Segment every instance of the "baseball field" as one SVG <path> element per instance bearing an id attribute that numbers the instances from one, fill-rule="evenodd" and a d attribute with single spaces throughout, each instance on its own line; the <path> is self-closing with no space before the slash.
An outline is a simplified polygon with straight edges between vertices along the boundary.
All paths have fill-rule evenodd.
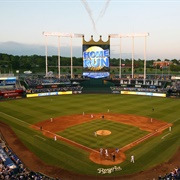
<path id="1" fill-rule="evenodd" d="M 49 166 L 62 169 L 53 174 L 43 171 L 43 168 L 38 170 L 55 177 L 62 173 L 63 177 L 63 171 L 67 171 L 74 174 L 79 174 L 94 177 L 117 177 L 129 174 L 133 174 L 147 170 L 160 164 L 166 162 L 176 153 L 180 146 L 180 114 L 179 107 L 180 103 L 179 99 L 150 97 L 148 96 L 137 96 L 113 94 L 80 94 L 78 95 L 68 95 L 21 99 L 12 101 L 4 101 L 0 103 L 0 121 L 10 126 L 20 140 L 31 152 L 34 155 Z M 15 152 L 20 156 L 27 159 L 26 153 Z M 135 162 L 130 161 L 133 154 Z M 115 161 L 112 157 L 113 152 L 115 155 Z M 104 153 L 106 148 L 108 152 L 108 155 Z M 100 151 L 101 147 L 103 151 L 101 155 Z M 31 160 L 33 157 L 29 157 Z"/>

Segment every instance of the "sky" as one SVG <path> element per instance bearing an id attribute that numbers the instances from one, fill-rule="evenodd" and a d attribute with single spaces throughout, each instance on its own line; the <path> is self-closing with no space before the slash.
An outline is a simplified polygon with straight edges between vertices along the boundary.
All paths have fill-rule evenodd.
<path id="1" fill-rule="evenodd" d="M 14 55 L 45 55 L 45 39 L 48 45 L 48 55 L 58 55 L 58 37 L 48 36 L 46 40 L 43 32 L 76 33 L 84 35 L 87 42 L 92 34 L 95 41 L 99 40 L 100 35 L 102 35 L 103 40 L 107 40 L 109 34 L 120 34 L 122 35 L 133 34 L 139 35 L 145 33 L 150 34 L 146 37 L 134 37 L 134 42 L 131 37 L 127 38 L 121 38 L 121 44 L 120 42 L 120 38 L 110 38 L 110 50 L 111 58 L 132 58 L 132 50 L 134 59 L 143 59 L 146 51 L 146 60 L 167 59 L 180 59 L 180 0 L 110 0 L 0 0 L 0 20 L 1 24 L 0 29 L 0 53 L 6 53 Z M 82 57 L 82 39 L 78 38 L 60 37 L 60 55 L 70 57 L 71 55 L 71 45 L 72 47 L 72 55 L 78 57 Z M 120 51 L 120 43 L 121 45 L 121 54 Z"/>

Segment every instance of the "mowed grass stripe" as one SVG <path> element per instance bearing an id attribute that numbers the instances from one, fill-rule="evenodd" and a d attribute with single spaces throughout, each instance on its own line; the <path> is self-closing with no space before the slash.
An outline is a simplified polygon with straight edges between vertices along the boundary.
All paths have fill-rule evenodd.
<path id="1" fill-rule="evenodd" d="M 62 146 L 62 142 L 59 144 L 58 142 L 56 143 L 51 139 L 46 138 L 46 141 L 43 140 L 34 135 L 38 135 L 40 137 L 45 138 L 40 132 L 36 132 L 32 130 L 34 129 L 29 129 L 27 124 L 17 120 L 13 122 L 11 117 L 5 115 L 4 122 L 11 121 L 11 125 L 13 125 L 13 130 L 17 133 L 19 137 L 22 141 L 31 151 L 35 153 L 42 159 L 47 163 L 51 164 L 55 164 L 57 165 L 61 164 L 66 167 L 66 166 L 70 166 L 72 170 L 73 170 L 77 171 L 78 169 L 76 165 L 78 156 L 84 159 L 88 159 L 88 154 L 80 149 L 79 149 L 75 147 L 67 145 L 69 144 L 64 144 L 64 146 Z M 91 163 L 80 159 L 78 160 L 78 164 L 83 166 L 84 167 L 90 166 Z M 21 126 L 18 125 L 21 124 Z"/>
<path id="2" fill-rule="evenodd" d="M 19 105 L 21 101 L 15 101 L 11 103 L 10 106 L 8 104 L 7 113 L 9 108 L 13 111 L 11 112 L 17 114 L 23 112 L 25 112 L 30 118 L 32 114 L 36 115 L 41 118 L 42 116 L 42 120 L 47 118 L 47 119 L 51 117 L 53 114 L 53 117 L 67 114 L 67 112 L 71 112 L 71 114 L 81 113 L 83 112 L 90 113 L 103 112 L 107 112 L 107 105 L 111 112 L 116 112 L 126 114 L 133 114 L 133 113 L 142 115 L 147 116 L 152 115 L 151 110 L 152 102 L 150 106 L 149 103 L 152 100 L 148 98 L 150 97 L 131 97 L 133 100 L 130 99 L 129 96 L 124 96 L 120 98 L 116 95 L 113 99 L 116 97 L 116 101 L 111 100 L 109 94 L 108 96 L 104 95 L 102 97 L 98 95 L 99 98 L 96 99 L 92 98 L 96 95 L 90 95 L 86 98 L 84 95 L 80 95 L 75 98 L 76 99 L 72 101 L 72 96 L 62 96 L 60 97 L 56 96 L 57 100 L 56 100 L 54 96 L 51 104 L 50 102 L 50 98 L 47 99 L 43 97 L 44 98 L 34 98 L 35 102 L 33 102 L 31 98 L 31 103 L 24 103 L 18 106 L 14 102 L 18 102 Z M 157 99 L 152 98 L 153 104 L 156 104 L 155 106 L 159 105 L 163 105 L 161 101 L 165 98 L 155 98 Z M 156 114 L 156 112 L 160 111 L 161 106 L 157 107 L 155 107 L 155 111 L 154 114 Z M 160 103 L 157 103 L 157 101 L 160 101 Z M 40 121 L 39 117 L 37 120 Z M 16 110 L 15 112 L 12 110 Z M 27 102 L 26 99 L 25 102 Z M 14 106 L 11 105 L 14 104 Z M 170 111 L 173 112 L 173 110 Z M 113 103 L 110 102 L 112 101 Z M 133 105 L 135 104 L 136 106 Z"/>
<path id="3" fill-rule="evenodd" d="M 139 138 L 147 134 L 147 132 L 145 131 L 140 130 L 136 127 L 123 124 L 111 121 L 105 120 L 96 120 L 89 122 L 78 125 L 71 127 L 68 128 L 63 131 L 58 133 L 60 135 L 66 138 L 71 140 L 88 147 L 97 149 L 102 147 L 99 147 L 99 144 L 103 145 L 103 147 L 120 147 L 124 146 L 129 143 L 134 141 Z M 111 134 L 107 136 L 94 136 L 94 132 L 98 130 L 107 130 L 111 131 Z"/>
<path id="4" fill-rule="evenodd" d="M 46 141 L 43 140 L 34 135 L 29 138 L 28 137 L 29 135 L 21 130 L 19 129 L 14 129 L 15 132 L 20 135 L 21 138 L 24 144 L 29 147 L 31 151 L 37 154 L 39 158 L 43 159 L 46 163 L 53 164 L 57 165 L 62 164 L 62 166 L 70 166 L 72 170 L 77 170 L 77 166 L 74 165 L 77 163 L 81 166 L 91 166 L 90 163 L 81 159 L 80 158 L 77 162 L 77 157 L 86 158 L 87 160 L 88 156 L 88 153 L 83 153 L 78 149 L 77 148 L 75 152 L 75 149 L 71 147 L 73 146 L 68 146 L 65 143 L 63 147 L 63 143 L 55 142 L 51 139 L 46 138 Z M 38 134 L 39 137 L 42 137 L 40 136 L 42 135 Z"/>
<path id="5" fill-rule="evenodd" d="M 109 108 L 111 113 L 128 114 L 134 114 L 142 116 L 151 117 L 168 122 L 172 122 L 180 118 L 180 113 L 178 109 L 179 105 L 179 100 L 175 99 L 140 96 L 101 94 L 96 95 L 86 94 L 79 95 L 55 96 L 50 97 L 32 98 L 22 100 L 8 101 L 0 102 L 0 111 L 7 114 L 20 119 L 31 124 L 51 118 L 60 116 L 86 113 L 106 113 Z M 179 132 L 180 128 L 179 125 L 179 121 L 176 121 L 172 129 L 171 135 L 168 135 L 162 142 L 161 138 L 165 133 L 156 137 L 153 137 L 126 152 L 127 159 L 122 163 L 120 165 L 123 170 L 120 174 L 132 173 L 146 169 L 164 161 L 170 158 L 178 147 L 180 143 Z M 46 143 L 37 138 L 41 143 L 41 148 L 35 146 L 34 151 L 35 153 L 47 162 L 57 165 L 66 169 L 70 169 L 74 166 L 76 166 L 72 171 L 84 174 L 92 174 L 97 175 L 97 169 L 99 166 L 91 162 L 88 157 L 87 153 L 80 149 L 62 142 L 54 142 L 53 139 L 48 139 Z M 4 117 L 0 113 L 0 121 L 6 122 L 14 129 L 19 129 L 16 132 L 21 140 L 27 141 L 26 145 L 33 150 L 34 145 L 31 139 L 35 133 L 43 137 L 43 136 L 22 123 L 16 121 L 17 119 Z M 115 125 L 112 130 L 116 135 L 114 136 L 117 142 L 118 140 L 123 138 L 126 142 L 126 134 L 130 134 L 133 136 L 137 136 L 142 132 L 136 133 L 133 131 L 129 131 L 124 127 L 124 131 L 117 131 L 120 129 Z M 62 159 L 57 162 L 56 160 L 50 161 L 56 157 L 51 157 L 50 153 L 46 154 L 46 149 L 47 145 L 52 146 L 54 153 L 59 155 L 59 150 L 63 152 L 61 155 Z M 102 137 L 98 137 L 99 140 L 95 142 L 95 146 L 100 147 L 106 143 L 111 146 L 111 141 L 115 141 L 110 138 L 105 141 Z M 129 159 L 131 154 L 134 154 L 136 159 L 136 167 L 131 164 Z M 92 140 L 97 140 L 92 134 L 87 136 Z M 80 160 L 84 161 L 82 166 L 78 166 Z M 80 130 L 74 130 L 75 134 L 73 135 L 80 133 Z M 92 133 L 94 128 L 97 128 L 94 123 L 92 126 Z M 23 139 L 21 132 L 22 131 L 26 139 Z M 148 157 L 154 158 L 150 162 Z M 156 110 L 152 113 L 152 107 Z M 72 164 L 71 163 L 71 156 L 73 157 Z M 69 163 L 62 163 L 63 160 Z M 164 153 L 161 153 L 163 147 Z M 51 150 L 48 146 L 48 150 L 51 151 Z"/>
<path id="6" fill-rule="evenodd" d="M 160 136 L 151 138 L 147 141 L 141 143 L 141 145 L 133 147 L 133 148 L 127 151 L 127 159 L 131 160 L 130 159 L 131 154 L 135 154 L 136 158 L 136 165 L 138 166 L 142 166 L 142 170 L 148 169 L 146 168 L 148 167 L 152 167 L 158 164 L 168 160 L 172 155 L 172 154 L 176 152 L 179 146 L 180 142 L 180 136 L 179 132 L 180 128 L 180 122 L 179 122 L 173 127 L 173 131 L 164 139 L 161 138 L 168 133 L 170 132 L 167 130 L 164 131 Z M 127 165 L 128 163 L 129 162 L 124 162 L 122 166 L 122 167 Z M 149 160 L 149 157 L 151 157 L 151 160 Z M 132 171 L 135 171 L 133 168 Z"/>

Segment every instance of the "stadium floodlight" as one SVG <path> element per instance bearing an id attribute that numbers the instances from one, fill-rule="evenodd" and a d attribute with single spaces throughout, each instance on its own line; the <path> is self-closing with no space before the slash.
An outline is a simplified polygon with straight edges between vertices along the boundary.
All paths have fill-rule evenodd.
<path id="1" fill-rule="evenodd" d="M 64 37 L 83 37 L 83 34 L 70 33 L 66 33 L 52 32 L 43 32 L 43 35 L 46 36 L 51 36 Z"/>
<path id="2" fill-rule="evenodd" d="M 71 79 L 73 76 L 73 67 L 72 52 L 72 38 L 81 38 L 85 35 L 84 34 L 68 33 L 51 32 L 44 32 L 42 33 L 46 38 L 45 50 L 46 56 L 46 74 L 48 73 L 48 69 L 47 56 L 47 37 L 50 36 L 54 36 L 58 37 L 58 76 L 60 79 L 60 37 L 67 37 L 71 38 Z"/>
<path id="3" fill-rule="evenodd" d="M 135 37 L 144 37 L 149 36 L 149 33 L 143 33 L 137 34 L 131 33 L 133 34 L 111 34 L 109 35 L 111 39 L 112 38 L 122 38 Z"/>
<path id="4" fill-rule="evenodd" d="M 121 50 L 122 38 L 132 38 L 132 78 L 134 78 L 134 38 L 137 37 L 143 37 L 145 38 L 144 51 L 144 83 L 145 85 L 146 75 L 146 37 L 149 36 L 149 33 L 143 33 L 137 34 L 131 33 L 133 34 L 110 34 L 109 37 L 112 38 L 120 38 L 120 55 L 119 70 L 119 78 L 121 78 L 121 57 L 122 53 Z"/>

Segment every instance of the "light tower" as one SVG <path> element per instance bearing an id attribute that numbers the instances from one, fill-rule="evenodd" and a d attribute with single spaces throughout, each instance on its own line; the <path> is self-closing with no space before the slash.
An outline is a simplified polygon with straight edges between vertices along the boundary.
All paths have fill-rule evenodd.
<path id="1" fill-rule="evenodd" d="M 122 38 L 132 38 L 132 78 L 134 78 L 134 38 L 137 37 L 143 37 L 145 38 L 144 47 L 144 83 L 145 85 L 146 75 L 146 45 L 147 47 L 146 42 L 147 44 L 146 40 L 147 41 L 146 39 L 148 35 L 149 37 L 149 33 L 145 33 L 137 34 L 131 33 L 133 34 L 111 34 L 109 35 L 111 39 L 112 38 L 120 38 L 120 55 L 119 70 L 119 78 L 121 78 L 121 66 L 122 50 Z"/>
<path id="2" fill-rule="evenodd" d="M 58 37 L 58 76 L 60 79 L 60 37 L 67 37 L 71 38 L 70 48 L 71 50 L 70 49 L 71 53 L 71 79 L 73 76 L 73 67 L 72 52 L 72 38 L 81 38 L 85 35 L 81 34 L 67 33 L 51 32 L 43 32 L 43 34 L 45 37 L 45 47 L 46 61 L 45 59 L 46 63 L 46 76 L 48 72 L 48 66 L 47 51 L 47 37 L 49 36 L 53 36 Z"/>

